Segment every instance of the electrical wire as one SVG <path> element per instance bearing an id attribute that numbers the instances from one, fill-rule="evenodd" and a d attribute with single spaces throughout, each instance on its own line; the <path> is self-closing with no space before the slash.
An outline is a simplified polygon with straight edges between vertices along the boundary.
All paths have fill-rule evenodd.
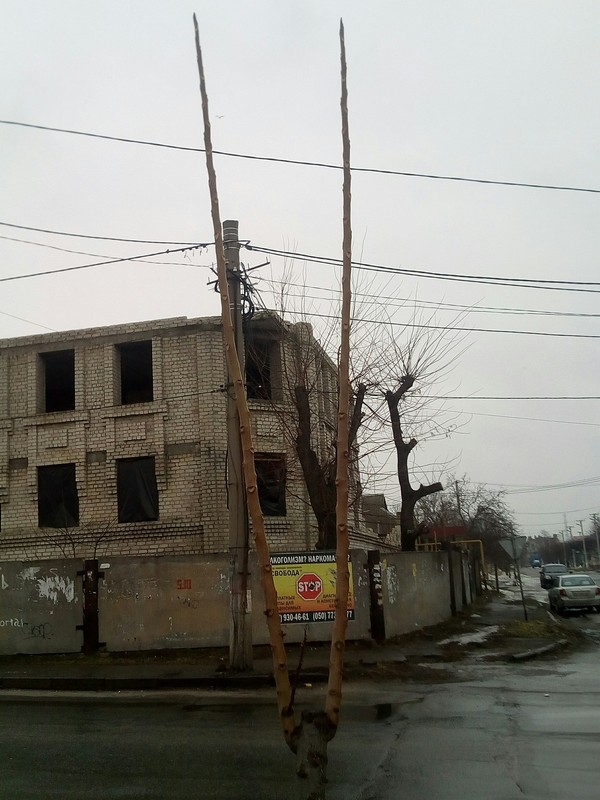
<path id="1" fill-rule="evenodd" d="M 51 328 L 42 324 L 33 321 L 4 311 L 0 311 L 0 315 L 23 322 L 38 327 L 42 328 L 47 331 L 55 333 L 57 332 L 56 329 Z"/>
<path id="2" fill-rule="evenodd" d="M 562 484 L 531 486 L 529 487 L 507 488 L 505 492 L 506 495 L 528 494 L 572 488 L 576 488 L 597 485 L 600 481 L 600 477 L 595 477 Z"/>
<path id="3" fill-rule="evenodd" d="M 585 508 L 567 510 L 563 510 L 554 512 L 547 512 L 549 511 L 541 512 L 514 512 L 518 516 L 524 515 L 527 516 L 535 516 L 558 515 L 563 516 L 566 514 L 582 513 L 583 512 L 596 510 L 599 506 L 599 504 L 591 507 Z M 562 525 L 562 523 L 548 523 L 548 528 L 551 525 Z"/>
<path id="4" fill-rule="evenodd" d="M 25 244 L 36 246 L 57 251 L 80 255 L 84 255 L 96 258 L 110 258 L 107 254 L 92 253 L 85 251 L 81 251 L 29 240 L 1 235 L 0 240 L 5 240 Z M 189 262 L 156 261 L 137 259 L 140 263 L 146 263 L 158 265 L 179 266 L 198 268 L 211 268 L 207 265 L 195 265 Z"/>
<path id="5" fill-rule="evenodd" d="M 590 395 L 582 396 L 491 396 L 471 395 L 467 396 L 445 395 L 428 395 L 428 399 L 435 400 L 543 400 L 600 400 L 600 396 L 594 396 Z M 279 317 L 277 311 L 268 308 L 255 286 L 254 293 L 258 300 L 257 307 L 268 313 L 277 315 L 277 320 Z M 318 317 L 323 316 L 334 319 L 339 319 L 339 317 L 332 315 L 324 315 L 316 314 L 311 312 L 311 317 Z M 436 327 L 434 326 L 421 326 L 416 325 L 407 327 Z M 451 330 L 460 330 L 462 329 L 447 328 Z M 563 336 L 567 336 L 567 334 L 556 334 Z M 395 323 L 398 325 L 405 326 L 401 323 Z M 470 413 L 468 412 L 455 412 L 458 413 Z M 596 336 L 592 338 L 600 338 L 600 336 Z"/>
<path id="6" fill-rule="evenodd" d="M 183 252 L 195 249 L 202 245 L 194 245 L 192 246 L 184 247 L 173 250 L 167 250 L 155 253 L 112 259 L 88 264 L 42 271 L 38 272 L 0 278 L 0 282 L 5 282 L 18 280 L 79 270 L 88 269 L 93 267 L 102 266 L 130 261 L 137 261 L 171 253 Z"/>
<path id="7" fill-rule="evenodd" d="M 351 171 L 357 173 L 366 173 L 444 181 L 471 183 L 488 185 L 585 193 L 600 194 L 600 189 L 562 185 L 488 179 L 439 174 L 404 171 L 380 168 L 360 167 L 352 166 Z M 201 153 L 205 152 L 204 148 L 177 145 L 169 143 L 100 134 L 96 133 L 8 120 L 0 120 L 0 124 L 61 133 L 104 140 L 190 152 Z M 313 161 L 246 154 L 226 151 L 212 150 L 215 155 L 232 158 L 304 166 L 339 171 L 343 169 L 342 165 Z"/>
<path id="8" fill-rule="evenodd" d="M 439 272 L 410 269 L 380 265 L 359 261 L 353 261 L 352 266 L 358 270 L 378 272 L 441 280 L 475 283 L 486 285 L 497 285 L 524 288 L 547 289 L 595 293 L 599 293 L 600 289 L 579 288 L 591 286 L 600 287 L 600 282 L 584 281 L 545 280 L 532 278 L 514 278 Z M 283 258 L 333 266 L 341 266 L 342 260 L 336 258 L 288 251 L 250 244 L 246 244 L 245 247 L 249 250 Z"/>
<path id="9" fill-rule="evenodd" d="M 433 395 L 428 395 L 428 399 L 447 400 L 511 400 L 520 400 L 518 401 L 530 400 L 600 400 L 600 396 L 587 395 L 573 396 L 488 396 L 474 395 L 466 396 L 444 395 L 439 396 Z"/>
<path id="10" fill-rule="evenodd" d="M 587 339 L 600 339 L 600 334 L 574 334 L 543 331 L 533 331 L 502 329 L 489 329 L 474 327 L 469 327 L 450 325 L 445 326 L 441 325 L 433 325 L 422 323 L 409 323 L 386 321 L 385 324 L 394 327 L 407 328 L 423 330 L 451 331 L 471 333 L 487 333 L 564 338 Z M 335 314 L 327 314 L 311 311 L 309 315 L 313 318 L 322 318 L 340 321 L 340 316 Z M 352 317 L 350 323 L 383 324 L 381 320 Z M 277 313 L 276 309 L 264 309 L 272 312 L 270 313 Z"/>
<path id="11" fill-rule="evenodd" d="M 434 310 L 488 314 L 567 317 L 578 318 L 600 318 L 600 314 L 590 313 L 554 311 L 511 307 L 503 307 L 459 304 L 442 301 L 431 301 L 413 297 L 400 297 L 396 295 L 378 295 L 374 298 L 372 294 L 353 290 L 353 297 L 362 298 L 368 298 L 370 302 L 392 301 L 385 304 L 400 308 L 413 307 L 420 310 Z M 330 299 L 323 295 L 309 295 L 304 290 L 308 289 L 340 295 L 342 290 L 335 287 L 326 287 L 262 277 L 260 278 L 269 286 L 277 284 L 286 287 L 292 287 L 302 289 L 297 293 L 286 291 L 286 297 L 296 297 L 305 299 L 324 300 Z"/>
<path id="12" fill-rule="evenodd" d="M 23 225 L 0 221 L 0 226 L 40 233 L 78 238 L 117 242 L 124 243 L 147 244 L 154 244 L 168 246 L 203 247 L 213 246 L 215 242 L 211 241 L 202 243 L 184 242 L 166 241 L 147 239 L 142 239 L 124 238 L 68 232 Z"/>
<path id="13" fill-rule="evenodd" d="M 449 409 L 447 412 L 455 414 L 466 414 L 469 416 L 477 416 L 512 420 L 531 421 L 556 424 L 563 424 L 594 427 L 600 427 L 600 423 L 596 423 L 568 420 L 562 420 L 543 418 L 537 418 L 512 415 L 494 414 L 481 412 L 465 411 L 458 411 Z"/>

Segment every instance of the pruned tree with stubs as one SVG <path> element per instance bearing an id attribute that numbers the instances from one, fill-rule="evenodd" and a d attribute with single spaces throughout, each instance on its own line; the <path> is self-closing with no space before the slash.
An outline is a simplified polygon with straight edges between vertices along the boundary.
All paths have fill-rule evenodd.
<path id="1" fill-rule="evenodd" d="M 404 375 L 396 389 L 386 391 L 385 398 L 388 410 L 396 457 L 397 476 L 401 495 L 400 522 L 402 551 L 408 551 L 415 550 L 415 546 L 418 535 L 415 519 L 415 508 L 417 503 L 425 497 L 443 490 L 442 484 L 438 481 L 425 485 L 421 483 L 415 489 L 412 484 L 409 466 L 409 458 L 417 444 L 417 440 L 413 437 L 407 440 L 403 429 L 401 409 L 401 402 L 405 395 L 414 386 L 415 378 L 411 375 Z"/>
<path id="2" fill-rule="evenodd" d="M 463 315 L 457 316 L 452 324 L 444 326 L 441 330 L 434 324 L 434 309 L 425 319 L 415 313 L 407 324 L 399 331 L 382 322 L 376 347 L 380 356 L 365 373 L 365 380 L 369 385 L 368 402 L 374 404 L 377 413 L 369 417 L 363 427 L 368 430 L 373 418 L 379 426 L 380 449 L 376 453 L 380 463 L 385 452 L 389 461 L 394 463 L 393 473 L 398 483 L 401 501 L 399 515 L 402 551 L 414 551 L 418 535 L 418 528 L 415 516 L 418 505 L 423 499 L 442 491 L 443 487 L 439 479 L 427 482 L 414 480 L 417 469 L 415 456 L 419 441 L 447 436 L 457 427 L 456 416 L 445 414 L 432 390 L 437 385 L 441 384 L 455 368 L 458 360 L 465 348 L 465 333 L 460 331 L 458 324 Z"/>

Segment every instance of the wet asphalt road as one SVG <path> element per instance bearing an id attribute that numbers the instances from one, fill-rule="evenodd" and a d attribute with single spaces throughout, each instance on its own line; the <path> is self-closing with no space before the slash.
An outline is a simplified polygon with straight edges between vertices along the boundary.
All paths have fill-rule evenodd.
<path id="1" fill-rule="evenodd" d="M 0 798 L 4 800 L 89 799 L 168 800 L 253 798 L 265 800 L 306 798 L 306 784 L 294 776 L 294 757 L 286 747 L 278 728 L 273 693 L 265 690 L 251 694 L 222 694 L 193 692 L 159 697 L 129 694 L 110 703 L 88 698 L 84 701 L 36 697 L 27 702 L 0 701 Z M 346 710 L 344 731 L 331 750 L 331 778 L 337 790 L 331 797 L 349 798 L 360 783 L 366 752 L 375 758 L 387 749 L 390 730 L 376 708 L 350 702 Z M 392 709 L 384 708 L 384 718 Z"/>
<path id="2" fill-rule="evenodd" d="M 594 647 L 570 656 L 518 665 L 492 664 L 478 667 L 477 679 L 429 685 L 357 684 L 347 686 L 342 726 L 330 749 L 330 800 L 480 800 L 510 800 L 518 798 L 597 800 L 600 780 L 600 683 L 598 679 L 600 650 Z M 81 698 L 35 696 L 17 699 L 0 698 L 0 799 L 5 800 L 97 800 L 215 799 L 306 800 L 305 784 L 294 776 L 294 758 L 286 749 L 276 723 L 272 693 L 267 690 L 251 693 L 222 694 L 194 692 L 165 695 L 125 694 L 107 702 L 96 696 Z"/>
<path id="3" fill-rule="evenodd" d="M 582 651 L 521 663 L 457 662 L 454 681 L 423 685 L 395 682 L 346 685 L 341 727 L 330 747 L 328 800 L 508 800 L 530 798 L 552 800 L 597 800 L 600 782 L 600 614 L 574 614 L 566 623 L 589 632 L 595 641 Z M 0 693 L 0 800 L 279 800 L 306 800 L 306 785 L 294 776 L 294 756 L 287 750 L 278 727 L 272 690 L 248 692 L 205 692 L 89 694 Z M 302 690 L 299 702 L 322 708 L 322 686 Z M 534 573 L 527 577 L 528 594 L 536 595 Z"/>
<path id="4" fill-rule="evenodd" d="M 498 670 L 474 683 L 439 686 L 425 696 L 419 708 L 408 708 L 406 725 L 374 777 L 370 792 L 363 794 L 363 798 L 418 800 L 433 798 L 440 800 L 538 798 L 546 800 L 591 800 L 598 797 L 600 780 L 600 687 L 598 663 L 600 653 L 595 649 L 566 659 L 553 667 L 550 662 L 532 662 L 528 666 Z"/>

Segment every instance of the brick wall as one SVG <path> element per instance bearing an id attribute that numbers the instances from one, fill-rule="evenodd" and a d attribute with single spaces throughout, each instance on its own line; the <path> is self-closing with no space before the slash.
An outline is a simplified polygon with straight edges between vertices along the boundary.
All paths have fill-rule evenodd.
<path id="1" fill-rule="evenodd" d="M 191 319 L 180 318 L 0 341 L 0 561 L 66 557 L 172 555 L 224 552 L 228 547 L 226 464 L 227 447 L 225 369 L 220 321 L 215 318 Z M 290 403 L 285 400 L 285 385 L 281 402 L 250 401 L 257 452 L 284 454 L 288 465 L 285 517 L 266 517 L 267 535 L 273 550 L 306 549 L 316 541 L 316 528 L 289 434 Z M 150 456 L 154 458 L 159 507 L 158 520 L 118 523 L 117 460 Z M 38 467 L 75 463 L 80 525 L 62 529 L 38 527 Z M 152 400 L 121 405 L 120 345 L 141 340 L 152 340 Z M 44 363 L 39 354 L 74 349 L 75 409 L 44 412 Z M 315 412 L 321 419 L 329 402 L 322 392 L 331 393 L 332 376 L 322 379 L 322 355 L 310 366 L 322 389 Z M 324 449 L 331 430 L 322 424 L 315 427 L 318 449 Z M 283 364 L 291 363 L 290 343 L 284 340 L 280 351 Z"/>

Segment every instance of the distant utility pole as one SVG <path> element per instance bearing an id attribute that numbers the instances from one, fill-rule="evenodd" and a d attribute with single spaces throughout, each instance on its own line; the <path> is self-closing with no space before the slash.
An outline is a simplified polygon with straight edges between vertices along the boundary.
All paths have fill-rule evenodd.
<path id="1" fill-rule="evenodd" d="M 230 667 L 236 670 L 248 670 L 252 668 L 252 633 L 248 579 L 249 530 L 242 463 L 242 450 L 240 434 L 240 424 L 231 376 L 228 371 L 227 382 L 227 420 L 228 442 L 227 477 L 229 516 L 229 543 L 231 576 Z M 243 332 L 241 302 L 238 221 L 226 219 L 223 223 L 223 238 L 229 290 L 231 316 L 235 333 L 236 347 L 242 368 L 245 360 L 245 348 Z"/>
<path id="2" fill-rule="evenodd" d="M 566 530 L 568 533 L 569 539 L 571 542 L 570 555 L 571 553 L 572 566 L 577 568 L 577 555 L 578 551 L 574 548 L 573 543 L 573 537 L 572 530 L 573 526 L 566 525 Z"/>
<path id="3" fill-rule="evenodd" d="M 588 568 L 588 560 L 587 551 L 584 532 L 583 529 L 583 520 L 577 520 L 578 524 L 579 524 L 582 538 L 584 558 L 584 566 L 587 571 Z"/>
<path id="4" fill-rule="evenodd" d="M 599 531 L 599 527 L 598 514 L 592 514 L 591 517 L 592 522 L 596 541 L 596 549 L 597 567 L 600 566 L 600 550 Z"/>

